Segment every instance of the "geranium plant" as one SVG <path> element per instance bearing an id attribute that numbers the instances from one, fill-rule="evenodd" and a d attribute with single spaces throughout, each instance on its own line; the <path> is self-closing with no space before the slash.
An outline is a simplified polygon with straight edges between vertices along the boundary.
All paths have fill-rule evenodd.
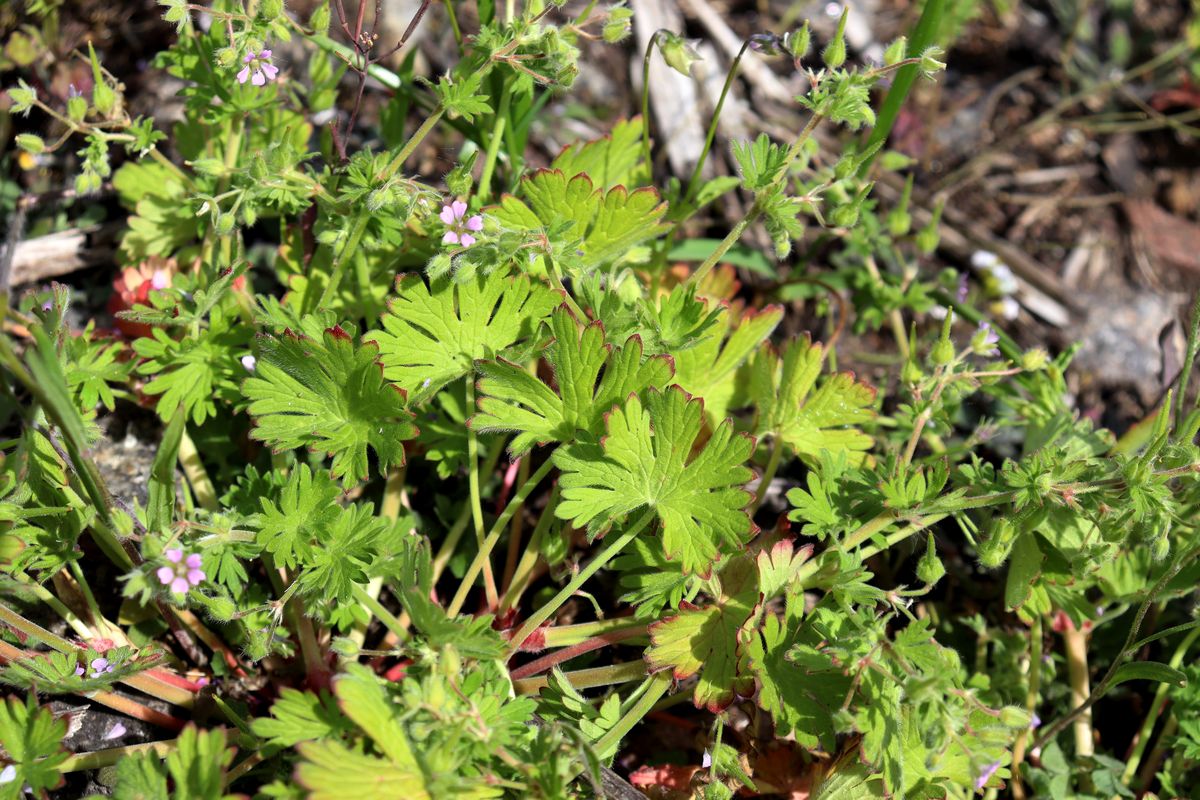
<path id="1" fill-rule="evenodd" d="M 934 79 L 944 65 L 931 37 L 944 3 L 930 0 L 920 26 L 873 67 L 847 57 L 845 17 L 818 50 L 809 27 L 750 38 L 736 61 L 776 57 L 807 78 L 806 125 L 788 142 L 762 135 L 732 145 L 736 176 L 657 181 L 650 119 L 619 121 L 603 139 L 571 143 L 543 170 L 524 166 L 531 125 L 550 99 L 570 91 L 584 42 L 620 43 L 631 25 L 625 6 L 422 2 L 403 39 L 436 16 L 453 29 L 458 55 L 442 76 L 383 67 L 393 48 L 370 25 L 375 4 L 334 1 L 301 18 L 278 0 L 159 1 L 174 38 L 152 65 L 182 85 L 183 117 L 173 123 L 131 114 L 120 83 L 88 48 L 92 88 L 63 102 L 21 77 L 8 91 L 28 154 L 80 149 L 73 191 L 84 197 L 110 180 L 127 212 L 113 299 L 117 333 L 75 328 L 65 286 L 21 294 L 0 335 L 5 417 L 0 476 L 0 653 L 10 697 L 0 707 L 0 797 L 51 796 L 67 775 L 91 769 L 119 797 L 597 797 L 615 773 L 706 799 L 753 793 L 817 798 L 972 797 L 1008 786 L 1023 796 L 1112 797 L 1133 780 L 1093 749 L 1087 721 L 1114 688 L 1133 680 L 1183 691 L 1185 654 L 1199 629 L 1178 602 L 1198 575 L 1199 415 L 1181 390 L 1131 438 L 1119 441 L 1072 410 L 1063 379 L 1071 355 L 1025 350 L 975 310 L 968 285 L 936 269 L 937 223 L 912 231 L 906 204 L 888 209 L 871 196 L 873 171 L 906 166 L 882 149 L 897 105 L 915 78 Z M 898 355 L 891 380 L 876 387 L 838 366 L 836 333 L 805 335 L 780 290 L 745 291 L 732 264 L 753 252 L 741 239 L 762 226 L 781 271 L 812 229 L 825 232 L 852 267 L 856 326 L 892 325 Z M 144 500 L 111 492 L 97 460 L 98 416 L 124 404 L 149 408 L 162 425 Z M 65 750 L 66 723 L 46 705 L 56 695 L 81 697 L 158 731 L 152 741 L 79 753 Z M 665 759 L 631 745 L 669 707 L 692 706 L 701 746 Z M 746 213 L 719 241 L 692 239 L 709 206 L 739 194 Z M 387 87 L 385 128 L 364 139 L 358 122 L 367 83 Z M 660 32 L 645 54 L 686 72 L 696 54 L 676 33 Z M 444 173 L 414 175 L 416 155 L 432 141 L 461 155 Z M 1084 627 L 1128 633 L 1101 653 L 1079 647 Z M 999 588 L 963 609 L 954 593 L 977 579 Z M 876 256 L 897 264 L 905 279 L 874 270 Z M 45 24 L 58 6 L 41 2 L 29 12 Z M 1089 657 L 1104 670 L 1086 691 Z M 817 133 L 840 133 L 834 153 Z"/>

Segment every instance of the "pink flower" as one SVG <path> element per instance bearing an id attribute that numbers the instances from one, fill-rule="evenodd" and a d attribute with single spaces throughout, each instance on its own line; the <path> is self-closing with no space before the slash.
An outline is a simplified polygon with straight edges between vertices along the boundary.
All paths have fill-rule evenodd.
<path id="1" fill-rule="evenodd" d="M 262 86 L 269 81 L 273 81 L 278 73 L 278 69 L 270 61 L 272 54 L 271 49 L 264 49 L 256 55 L 252 51 L 243 58 L 244 66 L 237 74 L 238 84 L 245 84 L 248 78 L 254 86 Z"/>
<path id="2" fill-rule="evenodd" d="M 999 761 L 995 761 L 985 766 L 976 779 L 974 787 L 978 790 L 983 790 L 987 785 L 991 779 L 999 769 L 1001 765 Z"/>
<path id="3" fill-rule="evenodd" d="M 106 740 L 110 740 L 117 739 L 123 736 L 127 733 L 127 728 L 118 720 L 103 737 Z"/>
<path id="4" fill-rule="evenodd" d="M 998 335 L 986 321 L 981 321 L 977 330 L 971 341 L 971 348 L 974 353 L 984 356 L 994 356 L 999 354 L 999 349 L 995 346 L 999 340 Z"/>
<path id="5" fill-rule="evenodd" d="M 104 656 L 91 660 L 90 665 L 92 672 L 90 678 L 97 678 L 106 673 L 111 673 L 114 668 Z"/>
<path id="6" fill-rule="evenodd" d="M 458 244 L 464 247 L 469 247 L 476 242 L 476 237 L 471 233 L 481 231 L 483 227 L 483 216 L 476 214 L 464 220 L 467 210 L 467 203 L 457 200 L 448 205 L 444 205 L 439 217 L 448 228 L 442 239 L 443 243 Z"/>
<path id="7" fill-rule="evenodd" d="M 200 568 L 202 564 L 202 557 L 198 554 L 190 554 L 185 557 L 182 549 L 172 548 L 165 551 L 164 555 L 174 566 L 162 566 L 156 571 L 156 575 L 162 585 L 168 586 L 173 593 L 180 594 L 186 593 L 190 587 L 198 585 L 206 579 L 206 573 Z"/>

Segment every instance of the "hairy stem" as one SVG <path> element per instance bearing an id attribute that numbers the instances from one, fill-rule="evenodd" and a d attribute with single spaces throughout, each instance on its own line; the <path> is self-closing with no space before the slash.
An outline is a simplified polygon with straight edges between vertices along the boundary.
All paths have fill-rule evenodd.
<path id="1" fill-rule="evenodd" d="M 643 55 L 642 74 L 641 101 L 642 129 L 642 156 L 649 175 L 653 176 L 653 163 L 651 157 L 649 128 L 650 124 L 649 107 L 649 76 L 651 55 L 661 35 L 666 33 L 665 29 L 659 29 L 652 34 L 648 41 Z"/>
<path id="2" fill-rule="evenodd" d="M 1029 672 L 1025 708 L 1032 715 L 1036 714 L 1040 685 L 1043 642 L 1042 619 L 1039 615 L 1033 621 L 1030 632 Z M 1027 751 L 1027 744 L 1032 728 L 1025 728 L 1020 731 L 1014 746 L 1012 763 L 1010 769 L 1012 776 L 1012 793 L 1015 800 L 1025 800 L 1025 789 L 1021 779 L 1020 769 Z"/>
<path id="3" fill-rule="evenodd" d="M 1181 556 L 1159 579 L 1147 593 L 1135 616 L 1119 655 L 1113 661 L 1094 691 L 1090 693 L 1085 701 L 1070 712 L 1046 727 L 1041 735 L 1034 744 L 1034 748 L 1041 748 L 1074 720 L 1085 713 L 1107 692 L 1121 664 L 1132 654 L 1141 626 L 1150 607 L 1169 582 L 1187 565 L 1200 556 L 1200 547 L 1196 547 Z"/>
<path id="4" fill-rule="evenodd" d="M 554 519 L 554 510 L 557 505 L 560 494 L 558 485 L 556 483 L 531 537 L 529 544 L 525 550 L 500 601 L 499 612 L 504 613 L 516 605 L 532 580 L 533 572 L 541 558 L 541 548 L 542 542 Z"/>
<path id="5" fill-rule="evenodd" d="M 516 512 L 521 508 L 531 492 L 549 473 L 553 467 L 552 459 L 548 458 L 521 486 L 482 540 L 479 551 L 466 572 L 452 601 L 446 611 L 452 616 L 459 613 L 476 578 L 482 570 L 486 576 L 490 561 L 490 556 L 505 528 Z M 499 607 L 499 598 L 489 598 L 489 606 L 494 609 Z"/>
<path id="6" fill-rule="evenodd" d="M 477 435 L 473 427 L 469 423 L 467 427 L 468 447 L 468 472 L 471 510 L 479 553 L 476 559 L 482 568 L 487 605 L 489 609 L 495 609 L 498 605 L 498 593 L 490 559 L 490 548 L 485 547 L 485 536 L 479 480 L 478 448 Z M 468 375 L 466 379 L 466 414 L 474 414 L 476 409 L 475 384 L 474 375 Z M 472 574 L 469 581 L 464 579 L 458 593 L 465 594 L 463 587 L 475 581 Z M 458 613 L 456 608 L 451 614 Z"/>
<path id="7" fill-rule="evenodd" d="M 520 547 L 522 539 L 523 515 L 515 514 L 510 524 L 508 546 L 505 561 L 505 566 L 500 586 L 502 595 L 506 594 L 512 583 L 520 554 Z M 530 459 L 528 455 L 519 459 L 519 464 L 517 468 L 517 480 L 519 485 L 524 485 L 529 476 Z M 536 362 L 532 366 L 536 371 Z"/>
<path id="8" fill-rule="evenodd" d="M 508 112 L 510 101 L 510 93 L 509 86 L 505 84 L 496 113 L 478 186 L 478 192 L 484 203 L 492 196 L 491 185 L 494 172 L 508 119 Z"/>
<path id="9" fill-rule="evenodd" d="M 1087 634 L 1072 625 L 1063 634 L 1068 670 L 1068 676 L 1071 692 L 1071 708 L 1081 709 L 1074 719 L 1073 724 L 1076 755 L 1082 757 L 1090 757 L 1094 752 L 1094 742 L 1092 731 L 1090 709 L 1083 707 L 1091 692 L 1087 652 Z"/>
<path id="10" fill-rule="evenodd" d="M 624 549 L 654 518 L 655 514 L 654 510 L 648 510 L 643 516 L 629 527 L 616 538 L 612 540 L 547 603 L 531 615 L 511 638 L 505 660 L 517 652 L 531 634 L 544 622 L 548 619 L 596 572 Z"/>
<path id="11" fill-rule="evenodd" d="M 59 771 L 65 774 L 78 771 L 91 770 L 114 765 L 125 758 L 136 756 L 143 753 L 152 753 L 157 756 L 164 758 L 177 748 L 176 740 L 168 740 L 126 746 L 71 755 L 58 766 Z"/>
<path id="12" fill-rule="evenodd" d="M 645 635 L 645 630 L 640 627 L 619 629 L 604 633 L 546 655 L 511 671 L 511 677 L 515 680 L 527 678 L 546 672 L 556 666 L 579 656 L 615 643 Z"/>
<path id="13" fill-rule="evenodd" d="M 607 666 L 580 670 L 564 673 L 569 683 L 577 689 L 583 689 L 628 682 L 645 676 L 647 667 L 644 659 L 631 662 L 624 662 Z M 533 694 L 548 685 L 549 679 L 544 676 L 513 680 L 513 687 L 517 694 Z"/>
<path id="14" fill-rule="evenodd" d="M 707 131 L 705 143 L 695 166 L 689 178 L 683 198 L 685 203 L 693 198 L 698 187 L 702 171 L 712 147 L 722 110 L 733 81 L 737 74 L 742 59 L 749 45 L 749 40 L 745 40 L 732 62 L 725 79 Z"/>
<path id="15" fill-rule="evenodd" d="M 188 432 L 185 424 L 181 437 L 178 454 L 178 460 L 192 490 L 193 496 L 200 507 L 211 512 L 219 511 L 219 505 L 216 491 L 207 473 L 195 444 Z"/>
<path id="16" fill-rule="evenodd" d="M 597 621 L 547 628 L 544 633 L 545 647 L 568 647 L 590 639 L 621 631 L 634 630 L 639 635 L 645 635 L 647 626 L 645 622 L 633 617 L 617 617 Z"/>
<path id="17" fill-rule="evenodd" d="M 662 671 L 647 678 L 644 685 L 644 692 L 634 706 L 606 733 L 595 743 L 594 747 L 597 753 L 605 753 L 615 748 L 624 737 L 651 710 L 672 684 L 670 671 Z"/>
<path id="18" fill-rule="evenodd" d="M 758 485 L 753 502 L 748 512 L 752 519 L 762 503 L 779 467 L 785 446 L 781 438 L 775 434 L 767 465 Z"/>
<path id="19" fill-rule="evenodd" d="M 355 598 L 386 626 L 399 641 L 404 641 L 408 636 L 407 625 L 403 624 L 389 611 L 382 604 L 377 597 L 372 596 L 368 590 L 359 584 L 352 584 L 352 592 Z"/>

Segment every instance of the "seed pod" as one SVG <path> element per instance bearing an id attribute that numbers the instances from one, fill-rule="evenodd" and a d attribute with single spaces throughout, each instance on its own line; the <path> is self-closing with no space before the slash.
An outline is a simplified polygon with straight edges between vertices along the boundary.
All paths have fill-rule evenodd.
<path id="1" fill-rule="evenodd" d="M 1019 531 L 1010 519 L 999 518 L 994 526 L 991 535 L 979 545 L 978 552 L 980 563 L 983 567 L 992 568 L 1000 566 L 1008 557 Z"/>
<path id="2" fill-rule="evenodd" d="M 918 563 L 916 571 L 918 579 L 929 585 L 935 584 L 944 576 L 946 571 L 944 566 L 937 554 L 933 537 L 931 533 L 927 538 L 927 550 Z"/>
<path id="3" fill-rule="evenodd" d="M 846 53 L 845 30 L 849 8 L 844 7 L 833 39 L 822 52 L 822 58 L 827 67 L 834 70 L 840 67 L 846 62 Z"/>

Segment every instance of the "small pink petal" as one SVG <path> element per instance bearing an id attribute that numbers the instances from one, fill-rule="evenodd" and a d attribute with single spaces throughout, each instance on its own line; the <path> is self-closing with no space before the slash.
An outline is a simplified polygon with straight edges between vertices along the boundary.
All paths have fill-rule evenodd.
<path id="1" fill-rule="evenodd" d="M 265 49 L 260 52 L 258 57 L 261 59 L 266 59 L 272 57 L 272 50 L 268 49 Z"/>
<path id="2" fill-rule="evenodd" d="M 203 570 L 197 569 L 190 569 L 187 574 L 187 579 L 191 585 L 196 586 L 203 582 L 206 578 L 206 574 Z"/>
<path id="3" fill-rule="evenodd" d="M 110 740 L 119 738 L 123 736 L 127 733 L 126 727 L 118 720 L 103 737 L 106 740 Z"/>
<path id="4" fill-rule="evenodd" d="M 459 235 L 454 231 L 447 231 L 444 235 L 442 239 L 442 243 L 457 244 L 459 241 Z"/>
<path id="5" fill-rule="evenodd" d="M 210 679 L 206 676 L 196 679 L 195 684 L 202 687 L 210 685 Z"/>
<path id="6" fill-rule="evenodd" d="M 190 554 L 185 561 L 186 566 L 193 569 L 198 569 L 202 564 L 202 557 L 198 554 Z"/>
<path id="7" fill-rule="evenodd" d="M 474 215 L 467 220 L 466 227 L 468 230 L 477 232 L 483 230 L 484 222 L 482 215 Z"/>
<path id="8" fill-rule="evenodd" d="M 179 594 L 185 594 L 189 588 L 189 583 L 185 577 L 180 576 L 175 578 L 172 582 L 170 587 L 172 592 Z"/>
<path id="9" fill-rule="evenodd" d="M 173 569 L 164 565 L 156 570 L 156 575 L 161 584 L 165 586 L 170 584 L 175 579 L 175 573 Z"/>
<path id="10" fill-rule="evenodd" d="M 439 215 L 439 219 L 445 224 L 452 225 L 455 221 L 454 213 L 451 207 L 444 205 Z"/>
<path id="11" fill-rule="evenodd" d="M 461 233 L 459 240 L 460 244 L 464 247 L 469 247 L 474 244 L 476 240 L 475 237 L 468 233 Z"/>
<path id="12" fill-rule="evenodd" d="M 467 204 L 463 201 L 454 201 L 451 206 L 455 220 L 461 220 L 467 210 Z"/>
<path id="13" fill-rule="evenodd" d="M 248 64 L 253 61 L 255 57 L 253 53 L 248 53 L 243 59 L 244 63 Z"/>
<path id="14" fill-rule="evenodd" d="M 75 670 L 75 676 L 83 676 L 85 672 L 84 668 L 81 666 L 77 666 Z"/>
<path id="15" fill-rule="evenodd" d="M 249 77 L 250 71 L 248 66 L 244 66 L 237 74 L 237 80 L 239 84 L 245 84 Z"/>
<path id="16" fill-rule="evenodd" d="M 168 548 L 164 553 L 168 561 L 175 563 L 179 563 L 183 558 L 183 550 L 176 548 Z"/>
<path id="17" fill-rule="evenodd" d="M 277 67 L 271 64 L 263 64 L 262 69 L 268 80 L 274 80 L 279 71 Z"/>
<path id="18" fill-rule="evenodd" d="M 251 79 L 251 83 L 256 86 L 263 86 L 266 82 L 266 78 L 261 69 L 254 71 Z"/>
<path id="19" fill-rule="evenodd" d="M 156 270 L 153 274 L 151 281 L 152 288 L 160 290 L 171 286 L 171 279 L 168 273 L 163 270 Z"/>

